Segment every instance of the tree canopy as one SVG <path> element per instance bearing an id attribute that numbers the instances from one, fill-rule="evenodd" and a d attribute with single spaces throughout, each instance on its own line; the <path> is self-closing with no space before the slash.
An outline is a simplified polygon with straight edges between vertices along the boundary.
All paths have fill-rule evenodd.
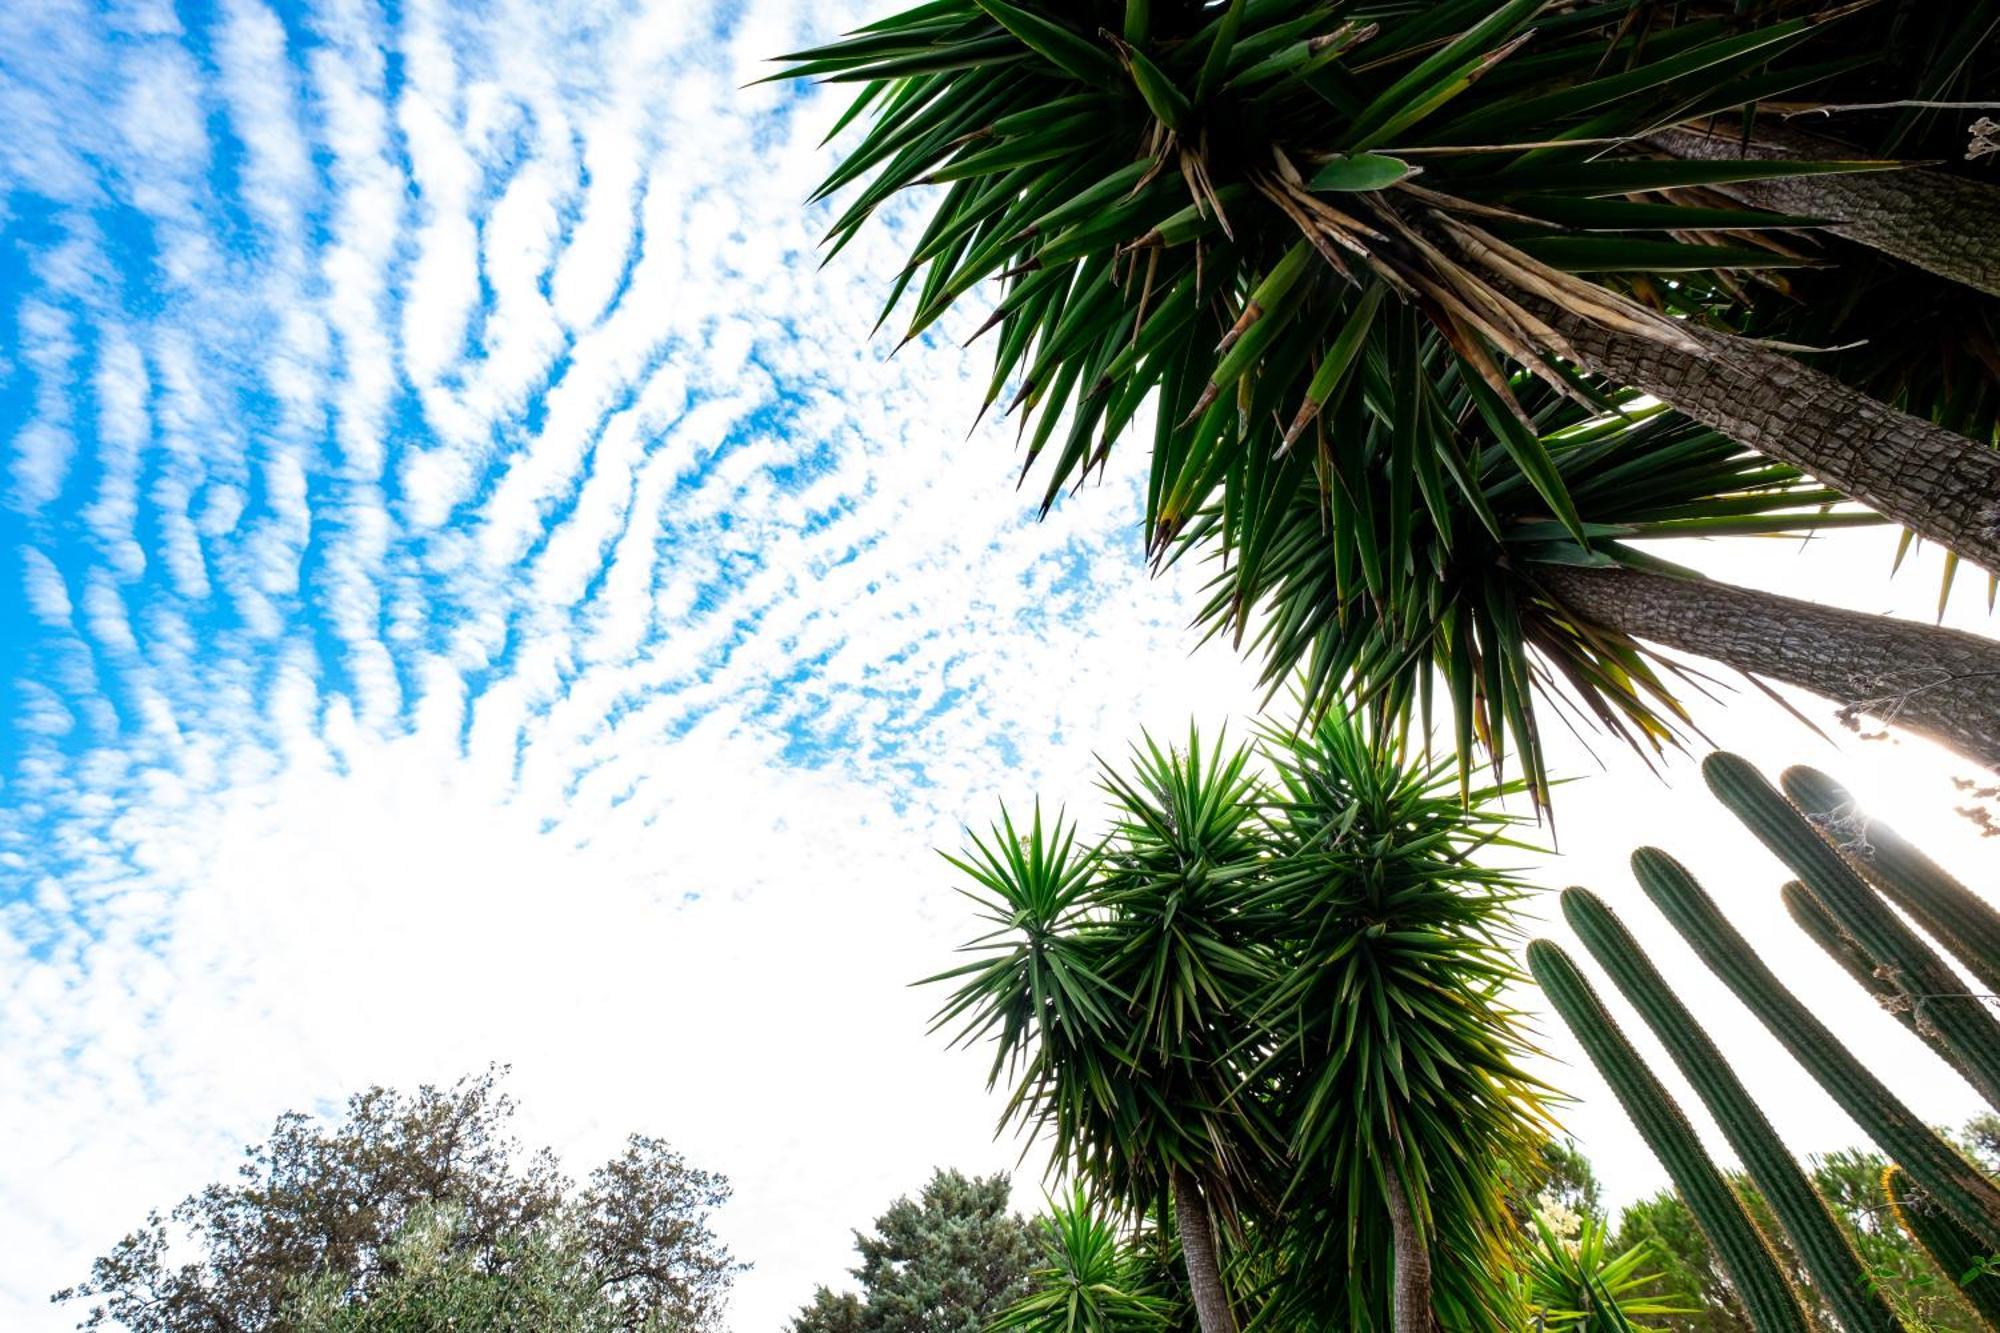
<path id="1" fill-rule="evenodd" d="M 874 1222 L 872 1231 L 854 1233 L 860 1262 L 852 1271 L 860 1292 L 836 1292 L 823 1285 L 791 1324 L 792 1333 L 979 1333 L 996 1313 L 1020 1297 L 1036 1253 L 1031 1226 L 1009 1209 L 1009 1181 L 1005 1173 L 976 1178 L 940 1167 L 916 1198 L 900 1197 Z"/>
<path id="2" fill-rule="evenodd" d="M 474 1308 L 513 1312 L 496 1329 L 577 1328 L 716 1330 L 738 1265 L 709 1226 L 710 1215 L 730 1197 L 725 1178 L 692 1166 L 663 1140 L 638 1134 L 579 1185 L 565 1176 L 550 1149 L 527 1150 L 509 1131 L 517 1105 L 501 1088 L 502 1066 L 446 1086 L 424 1085 L 408 1094 L 376 1085 L 347 1099 L 344 1118 L 330 1125 L 300 1111 L 280 1115 L 268 1140 L 247 1147 L 236 1180 L 212 1183 L 163 1213 L 156 1211 L 92 1264 L 89 1278 L 52 1296 L 57 1303 L 89 1302 L 79 1328 L 119 1327 L 135 1333 L 271 1333 L 302 1326 L 362 1333 L 402 1308 Z"/>

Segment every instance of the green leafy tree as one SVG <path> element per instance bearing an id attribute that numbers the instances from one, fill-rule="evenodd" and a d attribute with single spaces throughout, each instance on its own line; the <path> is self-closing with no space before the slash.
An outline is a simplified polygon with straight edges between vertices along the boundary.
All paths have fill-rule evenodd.
<path id="1" fill-rule="evenodd" d="M 495 1067 L 448 1087 L 425 1085 L 408 1094 L 377 1086 L 350 1097 L 341 1121 L 326 1125 L 299 1111 L 281 1115 L 267 1141 L 248 1147 L 236 1181 L 214 1183 L 146 1222 L 93 1262 L 88 1280 L 56 1293 L 52 1300 L 90 1302 L 79 1328 L 119 1327 L 134 1333 L 271 1333 L 287 1328 L 287 1307 L 309 1287 L 314 1310 L 339 1311 L 399 1276 L 399 1254 L 426 1252 L 448 1216 L 452 1257 L 498 1280 L 516 1257 L 581 1267 L 624 1328 L 715 1329 L 738 1265 L 710 1229 L 709 1216 L 730 1196 L 725 1178 L 693 1167 L 661 1140 L 636 1135 L 580 1186 L 565 1178 L 549 1150 L 527 1151 L 509 1131 L 516 1104 L 499 1087 L 504 1068 Z M 448 1264 L 439 1279 L 448 1288 L 462 1275 Z M 421 1284 L 400 1289 L 411 1299 L 424 1298 Z"/>
<path id="2" fill-rule="evenodd" d="M 1580 1218 L 1603 1217 L 1602 1186 L 1587 1155 L 1572 1140 L 1551 1138 L 1542 1144 L 1539 1155 L 1507 1188 L 1507 1206 L 1525 1231 L 1536 1213 L 1553 1209 Z"/>
<path id="3" fill-rule="evenodd" d="M 1009 1210 L 1009 1181 L 1005 1174 L 970 1178 L 955 1170 L 938 1169 L 916 1199 L 900 1198 L 875 1222 L 871 1233 L 854 1236 L 861 1263 L 852 1271 L 861 1293 L 837 1293 L 823 1286 L 792 1323 L 793 1333 L 979 1333 L 998 1311 L 1022 1295 L 1037 1250 L 1030 1224 Z"/>
<path id="4" fill-rule="evenodd" d="M 419 1207 L 385 1248 L 383 1272 L 360 1294 L 338 1275 L 329 1274 L 306 1284 L 283 1315 L 281 1326 L 296 1333 L 428 1333 L 432 1330 L 465 1329 L 493 1333 L 624 1333 L 633 1326 L 600 1284 L 577 1229 L 559 1214 L 549 1216 L 524 1234 L 506 1238 L 494 1254 L 483 1256 L 463 1245 L 463 1216 L 450 1206 Z M 668 1333 L 688 1326 L 651 1318 L 636 1326 L 650 1333 Z"/>
<path id="5" fill-rule="evenodd" d="M 1623 1250 L 1645 1246 L 1652 1255 L 1663 1297 L 1691 1311 L 1661 1321 L 1676 1333 L 1751 1333 L 1749 1318 L 1693 1214 L 1676 1193 L 1669 1189 L 1625 1208 L 1620 1216 L 1613 1247 Z"/>

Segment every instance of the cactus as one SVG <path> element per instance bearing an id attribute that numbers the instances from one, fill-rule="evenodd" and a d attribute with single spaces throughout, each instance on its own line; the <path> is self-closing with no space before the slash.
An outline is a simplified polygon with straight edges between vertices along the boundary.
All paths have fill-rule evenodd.
<path id="1" fill-rule="evenodd" d="M 1886 825 L 1864 819 L 1849 792 L 1825 774 L 1801 765 L 1786 770 L 1780 778 L 1785 793 L 1863 878 L 1904 911 L 1966 967 L 1988 994 L 2000 994 L 2000 913 Z M 1842 836 L 1850 822 L 1856 826 L 1853 837 Z"/>
<path id="2" fill-rule="evenodd" d="M 1814 894 L 1799 881 L 1790 881 L 1782 887 L 1782 898 L 1795 923 L 1835 961 L 1895 1019 L 1932 1049 L 1940 1058 L 1965 1077 L 1954 1053 L 1928 1024 L 1918 1023 L 1910 997 L 1878 974 L 1877 964 L 1841 927 Z"/>
<path id="3" fill-rule="evenodd" d="M 1611 1088 L 1656 1157 L 1662 1163 L 1721 1260 L 1758 1333 L 1792 1330 L 1803 1332 L 1811 1327 L 1767 1242 L 1711 1160 L 1682 1111 L 1628 1043 L 1590 985 L 1560 947 L 1545 939 L 1530 943 L 1526 957 L 1534 977 Z"/>
<path id="4" fill-rule="evenodd" d="M 1736 756 L 1717 752 L 1703 762 L 1703 772 L 1712 791 L 1762 842 L 1800 877 L 1843 928 L 1916 1004 L 1919 1023 L 1928 1022 L 1957 1057 L 1958 1066 L 1990 1104 L 2000 1109 L 2000 1022 L 1981 1000 L 1968 998 L 1966 988 L 1933 949 L 1915 935 L 1859 877 L 1815 829 L 1752 765 Z"/>
<path id="5" fill-rule="evenodd" d="M 1902 1326 L 1869 1279 L 1858 1256 L 1806 1175 L 1711 1040 L 1677 998 L 1615 914 L 1587 889 L 1571 888 L 1561 895 L 1564 916 L 1592 955 L 1664 1045 L 1705 1104 L 1794 1245 L 1814 1283 L 1848 1333 L 1901 1333 Z"/>
<path id="6" fill-rule="evenodd" d="M 1641 887 L 1713 973 L 1721 979 L 1885 1153 L 1905 1166 L 1914 1180 L 1985 1242 L 2000 1247 L 2000 1192 L 1849 1052 L 1814 1014 L 1782 985 L 1684 868 L 1657 848 L 1640 848 L 1631 860 Z"/>
<path id="7" fill-rule="evenodd" d="M 1966 1231 L 1948 1212 L 1935 1206 L 1933 1202 L 1912 1189 L 1901 1168 L 1892 1164 L 1883 1173 L 1882 1185 L 1896 1219 L 1940 1271 L 1944 1278 L 1958 1288 L 1988 1328 L 2000 1328 L 2000 1275 L 1992 1271 L 1996 1256 L 1993 1248 Z"/>

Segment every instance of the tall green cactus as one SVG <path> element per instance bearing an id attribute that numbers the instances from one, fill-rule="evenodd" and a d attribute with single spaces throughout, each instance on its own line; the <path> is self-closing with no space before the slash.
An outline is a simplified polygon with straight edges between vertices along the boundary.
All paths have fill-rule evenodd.
<path id="1" fill-rule="evenodd" d="M 1997 1257 L 1993 1246 L 1981 1243 L 1947 1212 L 1911 1189 L 1905 1173 L 1893 1163 L 1885 1171 L 1881 1182 L 1897 1221 L 1928 1255 L 1946 1280 L 1958 1288 L 1989 1328 L 2000 1328 L 2000 1275 L 1992 1271 Z"/>
<path id="2" fill-rule="evenodd" d="M 1794 922 L 1905 1028 L 1929 1046 L 1936 1055 L 1964 1076 L 1955 1054 L 1930 1025 L 1919 1023 L 1909 997 L 1898 987 L 1878 974 L 1878 965 L 1852 937 L 1848 936 L 1819 899 L 1802 882 L 1788 881 L 1780 894 Z"/>
<path id="3" fill-rule="evenodd" d="M 1848 1333 L 1901 1333 L 1902 1326 L 1874 1284 L 1820 1195 L 1719 1051 L 1613 912 L 1590 891 L 1573 887 L 1560 895 L 1564 916 L 1586 947 L 1660 1040 L 1703 1101 L 1789 1236 L 1813 1280 Z"/>
<path id="4" fill-rule="evenodd" d="M 1545 939 L 1530 943 L 1526 957 L 1534 977 L 1607 1082 L 1646 1142 L 1668 1173 L 1721 1260 L 1758 1333 L 1810 1329 L 1810 1324 L 1766 1241 L 1712 1161 L 1681 1110 L 1626 1039 L 1586 979 L 1560 947 Z"/>
<path id="5" fill-rule="evenodd" d="M 1780 775 L 1784 793 L 1828 839 L 1859 874 L 1905 912 L 1967 968 L 1988 994 L 2000 994 L 2000 913 L 1887 825 L 1864 819 L 1849 792 L 1827 775 L 1808 767 L 1795 766 Z"/>
<path id="6" fill-rule="evenodd" d="M 1703 762 L 1703 773 L 1715 795 L 1812 890 L 1842 927 L 1917 1004 L 1919 1021 L 1932 1024 L 1974 1086 L 1995 1107 L 2000 1109 L 2000 1022 L 1984 1001 L 1969 996 L 1962 981 L 1854 872 L 1810 823 L 1747 760 L 1717 752 Z"/>
<path id="7" fill-rule="evenodd" d="M 1711 971 L 1715 973 L 1884 1152 L 1904 1166 L 1914 1180 L 1984 1240 L 2000 1246 L 2000 1189 L 1978 1172 L 1834 1037 L 1824 1024 L 1779 981 L 1683 867 L 1657 848 L 1640 848 L 1632 857 L 1633 870 L 1643 889 Z"/>

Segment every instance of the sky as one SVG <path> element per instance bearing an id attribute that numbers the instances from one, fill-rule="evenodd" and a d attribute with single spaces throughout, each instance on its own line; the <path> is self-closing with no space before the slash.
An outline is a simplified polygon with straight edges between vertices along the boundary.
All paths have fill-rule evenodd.
<path id="1" fill-rule="evenodd" d="M 1094 822 L 1093 754 L 1119 755 L 1142 729 L 1247 728 L 1260 698 L 1226 646 L 1193 649 L 1193 568 L 1149 578 L 1138 542 L 1140 448 L 1038 523 L 1005 426 L 973 425 L 986 363 L 958 348 L 977 311 L 897 353 L 867 330 L 923 202 L 904 203 L 825 269 L 816 248 L 831 214 L 802 202 L 826 167 L 837 95 L 764 84 L 765 58 L 829 36 L 880 5 L 779 3 L 66 3 L 0 6 L 0 999 L 0 1328 L 54 1331 L 76 1319 L 46 1300 L 135 1222 L 216 1177 L 288 1107 L 327 1110 L 367 1083 L 412 1085 L 511 1061 L 524 1132 L 584 1173 L 635 1130 L 660 1135 L 735 1185 L 718 1227 L 744 1261 L 729 1326 L 765 1333 L 849 1265 L 850 1232 L 940 1166 L 1011 1168 L 1023 1145 L 995 1139 L 983 1062 L 925 1033 L 935 998 L 907 984 L 944 966 L 975 924 L 936 848 L 1036 793 Z M 1539 884 L 1591 883 L 1629 919 L 1802 1153 L 1852 1145 L 1860 1135 L 1669 935 L 1622 869 L 1638 842 L 1679 851 L 1777 967 L 1929 1117 L 1962 1121 L 1975 1099 L 1789 927 L 1775 896 L 1784 873 L 1710 802 L 1688 757 L 1655 776 L 1628 754 L 1562 742 L 1555 853 L 1526 865 Z M 1801 695 L 1829 742 L 1741 688 L 1700 710 L 1706 730 L 1770 770 L 1803 760 L 1827 769 L 1984 888 L 1993 852 L 1951 808 L 1967 767 L 1912 739 L 1859 742 Z M 1674 557 L 1734 579 L 1869 611 L 1931 615 L 1936 563 L 1921 555 L 1891 580 L 1892 533 L 1867 531 L 1814 542 L 1718 542 Z M 1549 1072 L 1579 1099 L 1563 1116 L 1622 1202 L 1664 1179 L 1558 1024 L 1548 1026 Z M 1982 598 L 1962 591 L 1948 622 L 1991 633 Z M 1033 1153 L 1015 1198 L 1039 1201 Z"/>

